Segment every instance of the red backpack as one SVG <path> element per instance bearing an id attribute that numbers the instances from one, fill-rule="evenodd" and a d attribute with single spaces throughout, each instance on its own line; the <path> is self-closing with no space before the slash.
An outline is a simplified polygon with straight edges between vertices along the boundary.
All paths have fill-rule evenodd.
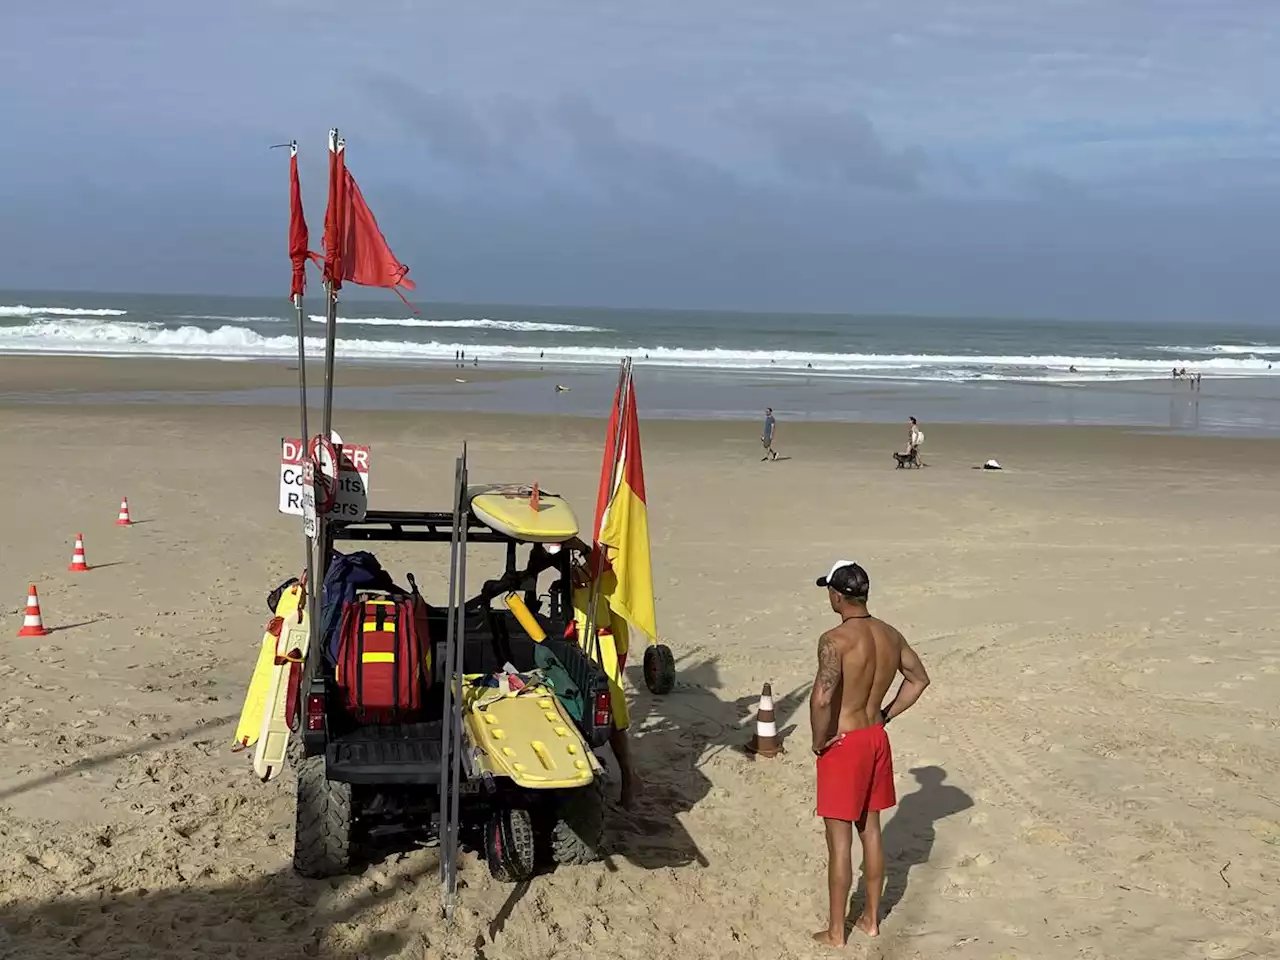
<path id="1" fill-rule="evenodd" d="M 414 714 L 421 709 L 425 690 L 430 686 L 432 676 L 431 647 L 428 631 L 427 607 L 410 576 L 412 591 L 409 596 L 359 595 L 354 602 L 344 604 L 341 622 L 336 681 L 344 692 L 347 709 L 362 720 L 386 719 Z"/>

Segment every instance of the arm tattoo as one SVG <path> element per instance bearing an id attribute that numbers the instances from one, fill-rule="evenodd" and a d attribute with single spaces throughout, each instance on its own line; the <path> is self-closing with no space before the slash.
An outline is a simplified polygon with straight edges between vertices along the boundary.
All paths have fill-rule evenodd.
<path id="1" fill-rule="evenodd" d="M 828 636 L 824 635 L 820 640 L 818 648 L 818 671 L 816 681 L 816 687 L 825 696 L 830 696 L 841 680 L 842 673 L 840 655 L 833 640 Z"/>

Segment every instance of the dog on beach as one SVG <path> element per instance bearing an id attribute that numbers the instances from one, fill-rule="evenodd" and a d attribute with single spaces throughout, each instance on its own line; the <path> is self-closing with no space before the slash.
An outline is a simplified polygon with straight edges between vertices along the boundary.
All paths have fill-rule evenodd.
<path id="1" fill-rule="evenodd" d="M 896 462 L 896 469 L 910 468 L 913 467 L 918 469 L 921 465 L 918 452 L 915 448 L 907 453 L 894 452 L 893 456 Z"/>

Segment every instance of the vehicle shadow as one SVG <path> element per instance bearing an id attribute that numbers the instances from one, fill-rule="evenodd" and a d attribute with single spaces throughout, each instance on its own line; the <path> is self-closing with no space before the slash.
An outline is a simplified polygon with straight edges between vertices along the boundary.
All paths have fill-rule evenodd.
<path id="1" fill-rule="evenodd" d="M 239 716 L 227 715 L 188 727 L 174 730 L 162 735 L 156 735 L 130 744 L 123 748 L 108 753 L 85 758 L 52 772 L 0 788 L 0 802 L 22 793 L 42 788 L 69 777 L 77 776 L 128 757 L 180 742 L 196 734 L 205 734 L 235 723 Z"/>
<path id="2" fill-rule="evenodd" d="M 719 664 L 714 656 L 699 659 L 697 650 L 677 660 L 677 684 L 670 694 L 656 697 L 644 685 L 643 668 L 638 664 L 628 666 L 632 751 L 643 791 L 632 811 L 611 807 L 608 835 L 610 853 L 646 870 L 710 863 L 680 820 L 709 794 L 712 784 L 703 767 L 724 750 L 742 750 L 750 740 L 757 695 L 722 700 Z M 807 685 L 775 699 L 775 720 L 783 736 L 795 727 L 785 725 L 807 697 Z"/>
<path id="3" fill-rule="evenodd" d="M 882 900 L 881 919 L 888 917 L 902 902 L 906 894 L 911 868 L 929 862 L 937 837 L 936 822 L 972 808 L 975 802 L 964 790 L 944 782 L 947 776 L 946 770 L 936 765 L 910 769 L 920 788 L 901 798 L 883 832 L 886 861 L 886 877 Z M 849 912 L 850 923 L 860 915 L 865 901 L 865 878 L 861 878 L 851 900 Z M 854 857 L 860 855 L 855 845 Z"/>
<path id="4" fill-rule="evenodd" d="M 390 915 L 381 923 L 385 902 L 411 896 L 415 886 L 436 871 L 433 858 L 416 873 L 399 877 L 389 885 L 337 893 L 329 883 L 300 880 L 288 870 L 247 882 L 211 887 L 187 886 L 154 891 L 110 892 L 58 898 L 35 904 L 16 903 L 0 908 L 0 955 L 35 960 L 99 960 L 104 957 L 127 957 L 131 960 L 169 960 L 174 957 L 256 960 L 336 960 L 353 957 L 386 958 L 396 956 L 421 935 L 407 931 Z M 358 938 L 350 932 L 354 924 L 362 930 Z"/>

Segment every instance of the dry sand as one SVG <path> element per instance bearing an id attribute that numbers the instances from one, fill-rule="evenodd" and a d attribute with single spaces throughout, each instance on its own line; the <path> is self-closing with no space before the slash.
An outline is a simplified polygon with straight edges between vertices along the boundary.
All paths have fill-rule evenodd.
<path id="1" fill-rule="evenodd" d="M 297 520 L 276 514 L 277 438 L 294 428 L 290 409 L 0 406 L 0 436 L 11 461 L 0 567 L 5 634 L 0 639 L 0 956 L 147 960 L 176 957 L 646 958 L 808 958 L 824 907 L 824 850 L 814 806 L 805 703 L 817 635 L 832 619 L 812 581 L 838 556 L 860 558 L 873 576 L 873 608 L 913 639 L 936 681 L 917 707 L 891 727 L 900 803 L 887 825 L 890 912 L 880 941 L 850 943 L 853 957 L 1231 959 L 1280 956 L 1280 501 L 1280 443 L 1126 435 L 1104 430 L 928 427 L 928 470 L 892 470 L 898 428 L 780 425 L 784 462 L 761 465 L 755 425 L 646 424 L 645 447 L 661 624 L 679 658 L 680 685 L 661 700 L 634 684 L 635 752 L 650 789 L 637 812 L 612 816 L 608 863 L 558 871 L 517 889 L 496 884 L 473 855 L 464 858 L 459 923 L 441 925 L 435 851 L 406 851 L 339 882 L 306 882 L 291 876 L 292 779 L 262 785 L 228 744 L 263 628 L 266 591 L 302 562 Z M 343 436 L 374 445 L 374 503 L 403 508 L 446 503 L 460 441 L 469 438 L 473 478 L 540 480 L 588 510 L 598 470 L 602 425 L 577 421 L 388 414 L 338 417 Z M 772 681 L 792 749 L 779 760 L 751 762 L 739 753 L 762 682 Z M 439 549 L 403 546 L 380 551 L 396 574 L 412 569 L 428 588 L 445 566 Z M 17 640 L 28 581 L 37 583 L 50 637 Z M 66 573 L 75 533 L 84 532 L 92 573 Z M 102 390 L 115 375 L 81 365 L 81 387 Z M 128 530 L 112 525 L 123 494 L 139 522 Z M 1010 468 L 999 474 L 970 469 L 992 455 Z M 501 560 L 473 561 L 473 577 Z"/>

